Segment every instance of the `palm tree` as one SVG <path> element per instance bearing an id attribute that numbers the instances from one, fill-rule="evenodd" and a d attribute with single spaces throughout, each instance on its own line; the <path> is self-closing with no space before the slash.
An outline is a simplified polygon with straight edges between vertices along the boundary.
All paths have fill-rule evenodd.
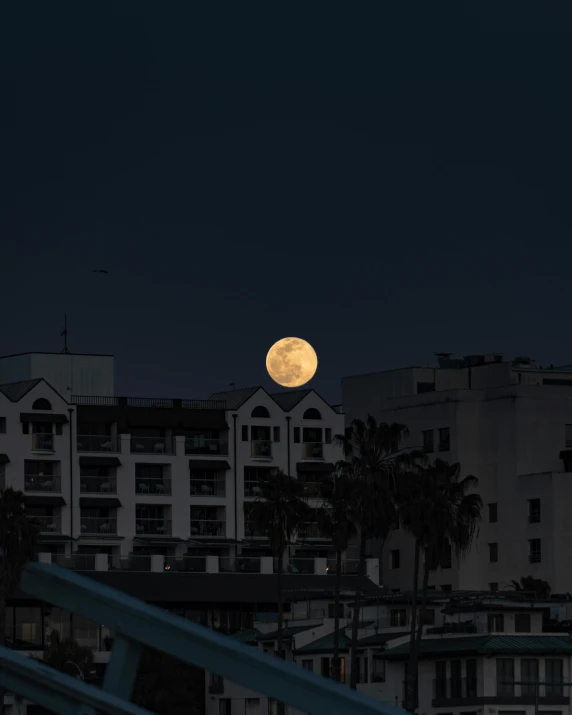
<path id="1" fill-rule="evenodd" d="M 332 677 L 340 683 L 341 675 L 339 651 L 340 647 L 339 639 L 340 635 L 339 618 L 342 563 L 342 553 L 347 550 L 350 540 L 356 535 L 354 493 L 354 485 L 340 465 L 334 474 L 333 479 L 324 480 L 321 484 L 321 494 L 323 501 L 323 509 L 320 515 L 320 521 L 321 531 L 331 539 L 336 553 L 335 581 L 334 590 L 335 594 L 334 633 Z"/>
<path id="2" fill-rule="evenodd" d="M 21 573 L 25 565 L 33 556 L 36 550 L 39 528 L 37 523 L 26 515 L 24 496 L 22 492 L 8 488 L 0 491 L 0 646 L 4 646 L 6 642 L 6 603 L 8 598 L 15 590 L 20 580 Z M 0 686 L 0 715 L 4 714 L 4 688 Z"/>
<path id="3" fill-rule="evenodd" d="M 545 600 L 549 598 L 551 593 L 551 588 L 548 582 L 542 579 L 531 576 L 527 576 L 525 577 L 521 577 L 520 581 L 512 580 L 511 585 L 514 591 L 522 591 L 533 592 L 538 600 Z"/>
<path id="4" fill-rule="evenodd" d="M 345 435 L 337 435 L 333 441 L 344 449 L 346 461 L 339 464 L 353 484 L 355 512 L 355 520 L 359 536 L 359 574 L 362 578 L 366 576 L 366 552 L 368 539 L 380 539 L 384 542 L 397 525 L 397 514 L 393 497 L 396 473 L 399 469 L 403 469 L 414 457 L 399 450 L 400 442 L 409 434 L 405 425 L 395 423 L 391 424 L 379 423 L 370 415 L 366 420 L 354 419 Z M 352 624 L 350 678 L 350 687 L 355 690 L 357 683 L 358 645 L 358 634 L 362 591 L 358 587 L 356 591 Z"/>
<path id="5" fill-rule="evenodd" d="M 43 662 L 51 667 L 74 677 L 78 677 L 82 680 L 91 680 L 95 671 L 94 658 L 94 654 L 91 648 L 82 646 L 72 638 L 60 639 L 58 631 L 53 631 L 48 645 L 43 654 Z"/>
<path id="6" fill-rule="evenodd" d="M 288 544 L 292 541 L 294 535 L 310 517 L 310 510 L 304 498 L 304 488 L 302 483 L 281 471 L 277 471 L 271 478 L 261 480 L 260 485 L 261 492 L 253 504 L 249 516 L 249 520 L 256 531 L 268 538 L 274 557 L 277 561 L 278 633 L 278 649 L 280 655 L 283 651 L 283 590 L 282 586 L 283 578 L 284 553 Z"/>
<path id="7" fill-rule="evenodd" d="M 447 562 L 453 549 L 458 560 L 464 558 L 470 550 L 478 529 L 478 524 L 481 518 L 482 500 L 478 494 L 468 492 L 478 486 L 477 478 L 468 476 L 460 480 L 460 467 L 459 463 L 451 464 L 437 458 L 433 463 L 427 466 L 420 465 L 401 481 L 397 497 L 401 522 L 404 528 L 412 534 L 415 540 L 415 547 L 410 640 L 410 657 L 407 670 L 405 708 L 411 712 L 415 711 L 417 696 L 417 674 L 423 624 L 423 615 L 427 601 L 429 574 L 432 569 Z M 423 553 L 423 576 L 420 614 L 417 607 L 420 560 Z"/>

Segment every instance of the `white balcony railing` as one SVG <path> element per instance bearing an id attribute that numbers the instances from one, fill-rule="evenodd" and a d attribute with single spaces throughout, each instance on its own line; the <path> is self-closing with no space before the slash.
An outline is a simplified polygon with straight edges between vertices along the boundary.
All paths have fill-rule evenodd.
<path id="1" fill-rule="evenodd" d="M 80 523 L 81 533 L 85 535 L 90 534 L 105 535 L 117 533 L 117 521 L 115 517 L 80 517 Z"/>
<path id="2" fill-rule="evenodd" d="M 84 476 L 80 476 L 80 493 L 102 493 L 115 494 L 117 490 L 117 479 L 114 477 Z"/>
<path id="3" fill-rule="evenodd" d="M 224 537 L 226 534 L 226 522 L 223 520 L 191 520 L 191 537 Z"/>
<path id="4" fill-rule="evenodd" d="M 319 442 L 304 442 L 302 445 L 302 459 L 323 459 L 323 443 Z"/>
<path id="5" fill-rule="evenodd" d="M 265 458 L 269 459 L 272 458 L 272 442 L 269 440 L 253 440 L 251 443 L 251 457 L 256 458 Z"/>
<path id="6" fill-rule="evenodd" d="M 171 495 L 171 479 L 169 478 L 156 479 L 150 478 L 136 478 L 136 492 L 139 494 L 166 495 Z"/>
<path id="7" fill-rule="evenodd" d="M 32 451 L 39 452 L 54 452 L 54 435 L 47 433 L 37 433 L 32 435 Z"/>
<path id="8" fill-rule="evenodd" d="M 53 475 L 25 475 L 25 491 L 48 492 L 61 492 L 61 477 Z"/>
<path id="9" fill-rule="evenodd" d="M 170 519 L 158 518 L 136 518 L 136 535 L 155 535 L 160 536 L 171 535 L 172 523 Z"/>
<path id="10" fill-rule="evenodd" d="M 117 440 L 110 435 L 77 435 L 77 452 L 117 452 Z"/>

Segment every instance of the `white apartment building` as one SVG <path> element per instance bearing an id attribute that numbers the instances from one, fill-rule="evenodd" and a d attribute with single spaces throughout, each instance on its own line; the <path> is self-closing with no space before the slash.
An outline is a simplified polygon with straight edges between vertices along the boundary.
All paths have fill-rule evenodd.
<path id="1" fill-rule="evenodd" d="M 380 421 L 403 423 L 411 432 L 403 447 L 422 448 L 430 456 L 461 464 L 462 476 L 472 474 L 479 479 L 478 491 L 484 502 L 483 517 L 478 537 L 469 557 L 460 565 L 452 558 L 451 567 L 433 573 L 431 584 L 444 589 L 480 589 L 503 590 L 513 581 L 529 575 L 547 580 L 554 593 L 572 592 L 571 548 L 572 526 L 569 507 L 572 501 L 572 367 L 541 367 L 529 358 L 506 360 L 500 355 L 483 355 L 454 359 L 449 354 L 440 354 L 437 367 L 413 367 L 344 378 L 342 382 L 343 402 L 347 426 L 355 418 L 364 418 L 371 414 Z M 393 590 L 411 589 L 413 544 L 407 533 L 395 532 L 384 546 L 381 563 L 381 583 Z"/>
<path id="2" fill-rule="evenodd" d="M 254 531 L 248 520 L 249 509 L 260 492 L 260 480 L 279 468 L 303 481 L 308 500 L 316 515 L 297 536 L 287 555 L 290 570 L 313 572 L 316 566 L 325 574 L 335 556 L 329 540 L 320 532 L 317 514 L 320 481 L 331 473 L 342 455 L 333 438 L 344 429 L 344 417 L 311 389 L 271 395 L 259 387 L 213 394 L 209 400 L 123 398 L 107 394 L 114 384 L 108 356 L 102 356 L 100 373 L 96 356 L 77 356 L 75 382 L 97 389 L 98 394 L 73 394 L 67 399 L 41 376 L 29 377 L 45 363 L 61 384 L 68 383 L 69 354 L 43 356 L 43 361 L 33 356 L 0 357 L 0 373 L 28 377 L 18 382 L 0 385 L 0 484 L 24 491 L 29 508 L 42 522 L 42 551 L 60 558 L 76 554 L 94 559 L 106 554 L 111 568 L 133 569 L 139 563 L 151 568 L 151 557 L 166 559 L 169 570 L 202 570 L 215 568 L 254 571 L 273 568 L 268 541 Z"/>

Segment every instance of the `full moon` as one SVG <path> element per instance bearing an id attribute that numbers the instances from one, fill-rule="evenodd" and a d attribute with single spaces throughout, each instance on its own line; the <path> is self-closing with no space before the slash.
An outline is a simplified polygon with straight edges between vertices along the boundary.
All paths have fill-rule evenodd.
<path id="1" fill-rule="evenodd" d="M 294 337 L 286 337 L 276 342 L 269 350 L 266 359 L 266 365 L 269 375 L 275 382 L 284 387 L 299 387 L 310 381 L 316 372 L 318 364 L 317 354 L 311 345 L 305 340 Z"/>

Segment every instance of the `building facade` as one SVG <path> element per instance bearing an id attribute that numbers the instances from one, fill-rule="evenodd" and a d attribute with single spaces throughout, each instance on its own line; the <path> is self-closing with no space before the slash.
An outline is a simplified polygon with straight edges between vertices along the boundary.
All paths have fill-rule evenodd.
<path id="1" fill-rule="evenodd" d="M 432 574 L 432 584 L 443 589 L 504 589 L 514 580 L 530 575 L 547 580 L 554 592 L 572 592 L 572 572 L 569 568 L 572 538 L 572 525 L 567 506 L 572 500 L 572 367 L 542 368 L 526 357 L 508 361 L 499 355 L 473 356 L 457 360 L 448 355 L 440 355 L 437 367 L 415 367 L 346 378 L 342 380 L 343 403 L 347 423 L 370 414 L 382 421 L 406 424 L 410 433 L 402 447 L 423 449 L 429 456 L 460 463 L 463 476 L 471 474 L 479 479 L 478 492 L 485 502 L 478 537 L 470 555 L 459 565 L 452 554 L 450 567 Z M 408 535 L 398 530 L 385 545 L 381 561 L 382 583 L 392 589 L 410 589 L 413 570 L 413 543 Z"/>

